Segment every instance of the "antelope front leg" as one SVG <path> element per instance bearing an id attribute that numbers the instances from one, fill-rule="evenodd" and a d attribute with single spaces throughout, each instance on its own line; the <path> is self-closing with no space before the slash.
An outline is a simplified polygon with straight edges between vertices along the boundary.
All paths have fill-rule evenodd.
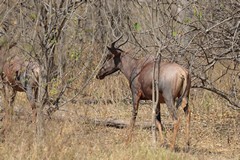
<path id="1" fill-rule="evenodd" d="M 27 87 L 27 92 L 26 90 L 27 97 L 30 103 L 32 110 L 32 118 L 31 122 L 34 123 L 36 122 L 37 111 L 36 110 L 36 102 L 38 91 L 38 89 L 32 87 L 32 84 L 28 84 Z"/>
<path id="2" fill-rule="evenodd" d="M 138 111 L 138 107 L 140 99 L 140 96 L 138 95 L 133 95 L 133 103 L 132 116 L 130 122 L 130 127 L 128 131 L 128 135 L 127 142 L 128 143 L 132 141 L 133 132 L 134 128 L 137 115 Z"/>
<path id="3" fill-rule="evenodd" d="M 3 107 L 4 105 L 4 111 L 5 113 L 3 121 L 3 128 L 1 132 L 3 135 L 4 137 L 6 133 L 9 129 L 10 131 L 11 122 L 12 124 L 13 109 L 13 105 L 16 95 L 16 91 L 13 90 L 10 86 L 4 85 L 3 88 L 2 92 L 3 98 L 3 103 L 4 101 Z"/>

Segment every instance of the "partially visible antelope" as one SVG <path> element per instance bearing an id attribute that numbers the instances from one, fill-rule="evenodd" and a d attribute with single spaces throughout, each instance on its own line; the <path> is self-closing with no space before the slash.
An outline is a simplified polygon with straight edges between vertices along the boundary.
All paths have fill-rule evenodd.
<path id="1" fill-rule="evenodd" d="M 98 79 L 103 79 L 107 76 L 119 70 L 125 75 L 129 82 L 132 95 L 133 108 L 132 113 L 132 117 L 130 123 L 130 128 L 128 136 L 128 139 L 132 140 L 132 134 L 138 112 L 139 100 L 152 100 L 152 80 L 153 74 L 154 58 L 149 58 L 135 59 L 130 56 L 119 47 L 123 45 L 127 42 L 127 40 L 116 48 L 115 45 L 122 37 L 119 38 L 111 44 L 111 47 L 107 47 L 110 52 L 106 56 L 102 66 L 99 71 L 96 77 Z M 162 128 L 160 108 L 160 103 L 165 103 L 171 116 L 173 120 L 173 135 L 170 146 L 172 150 L 175 148 L 175 144 L 176 138 L 180 123 L 180 119 L 177 113 L 179 107 L 181 106 L 185 113 L 186 119 L 186 134 L 187 146 L 189 146 L 190 115 L 190 110 L 188 106 L 188 102 L 191 82 L 189 73 L 185 68 L 175 63 L 160 62 L 159 67 L 159 79 L 158 83 L 159 89 L 159 99 L 156 111 L 156 124 L 158 128 L 161 144 L 164 140 L 162 132 Z M 177 100 L 176 107 L 175 104 L 176 99 Z"/>
<path id="2" fill-rule="evenodd" d="M 5 112 L 4 118 L 3 121 L 3 127 L 1 131 L 4 134 L 9 128 L 10 124 L 12 120 L 13 110 L 13 105 L 17 92 L 26 92 L 27 96 L 28 99 L 31 105 L 31 107 L 33 111 L 33 121 L 35 121 L 36 117 L 36 108 L 35 104 L 37 96 L 38 90 L 39 67 L 35 61 L 26 60 L 17 56 L 11 55 L 13 56 L 7 56 L 6 52 L 0 49 L 0 54 L 2 63 L 1 64 L 0 68 L 0 72 L 2 87 L 2 98 L 5 103 L 3 104 L 3 108 Z"/>

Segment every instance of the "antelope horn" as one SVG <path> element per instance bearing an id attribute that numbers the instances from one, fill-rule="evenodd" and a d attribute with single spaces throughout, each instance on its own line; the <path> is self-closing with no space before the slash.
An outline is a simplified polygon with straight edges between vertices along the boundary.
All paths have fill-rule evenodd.
<path id="1" fill-rule="evenodd" d="M 128 42 L 129 38 L 129 37 L 128 35 L 126 41 L 119 45 L 117 48 L 119 48 Z"/>
<path id="2" fill-rule="evenodd" d="M 115 48 L 115 43 L 119 41 L 123 36 L 122 34 L 118 39 L 111 44 L 111 48 Z M 117 48 L 118 48 L 118 47 L 117 46 Z"/>

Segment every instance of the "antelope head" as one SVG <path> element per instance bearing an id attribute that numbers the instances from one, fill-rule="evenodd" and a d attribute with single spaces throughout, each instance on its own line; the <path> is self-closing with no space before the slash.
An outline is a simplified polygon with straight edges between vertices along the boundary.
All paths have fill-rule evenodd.
<path id="1" fill-rule="evenodd" d="M 105 57 L 102 66 L 99 71 L 96 77 L 98 79 L 103 79 L 107 76 L 118 71 L 121 64 L 121 53 L 124 52 L 123 50 L 119 49 L 120 47 L 126 43 L 127 43 L 128 39 L 123 43 L 120 45 L 116 47 L 115 46 L 116 42 L 117 42 L 124 36 L 122 36 L 119 38 L 111 44 L 111 47 L 107 47 L 109 51 L 109 52 Z"/>

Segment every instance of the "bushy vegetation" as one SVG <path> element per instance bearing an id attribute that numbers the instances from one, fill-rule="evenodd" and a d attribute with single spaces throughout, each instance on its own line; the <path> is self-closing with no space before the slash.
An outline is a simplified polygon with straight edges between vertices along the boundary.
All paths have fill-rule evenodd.
<path id="1" fill-rule="evenodd" d="M 44 0 L 28 0 L 24 1 L 4 0 L 0 2 L 0 65 L 12 55 L 18 55 L 27 60 L 33 60 L 39 63 L 41 67 L 40 95 L 37 104 L 44 117 L 42 123 L 31 123 L 31 110 L 24 93 L 19 93 L 15 103 L 13 124 L 4 141 L 0 143 L 0 159 L 164 159 L 240 159 L 240 139 L 240 80 L 240 25 L 239 21 L 240 13 L 239 1 L 212 0 L 186 1 L 177 2 L 170 0 L 155 1 L 143 0 L 130 1 L 126 0 L 98 1 L 58 0 L 54 1 Z M 182 124 L 178 138 L 176 152 L 171 152 L 167 149 L 159 146 L 156 148 L 152 147 L 150 130 L 140 126 L 134 131 L 135 136 L 131 144 L 126 145 L 126 128 L 120 129 L 109 127 L 97 123 L 93 120 L 121 119 L 128 122 L 131 115 L 131 95 L 128 82 L 123 75 L 117 73 L 101 81 L 95 79 L 95 75 L 102 63 L 102 58 L 108 52 L 106 46 L 121 35 L 125 38 L 129 37 L 129 41 L 121 48 L 136 58 L 161 53 L 163 61 L 177 62 L 190 70 L 192 77 L 192 87 L 190 97 L 190 105 L 192 113 L 191 134 L 191 144 L 189 153 L 184 152 L 184 118 L 182 118 Z M 139 113 L 137 120 L 140 124 L 151 120 L 151 102 L 141 102 Z M 165 105 L 162 105 L 163 122 L 166 127 L 165 133 L 168 140 L 172 122 Z M 36 126 L 44 128 L 40 144 L 38 131 Z M 54 109 L 50 119 L 45 112 L 50 108 Z M 4 108 L 1 104 L 0 120 L 4 117 Z"/>

